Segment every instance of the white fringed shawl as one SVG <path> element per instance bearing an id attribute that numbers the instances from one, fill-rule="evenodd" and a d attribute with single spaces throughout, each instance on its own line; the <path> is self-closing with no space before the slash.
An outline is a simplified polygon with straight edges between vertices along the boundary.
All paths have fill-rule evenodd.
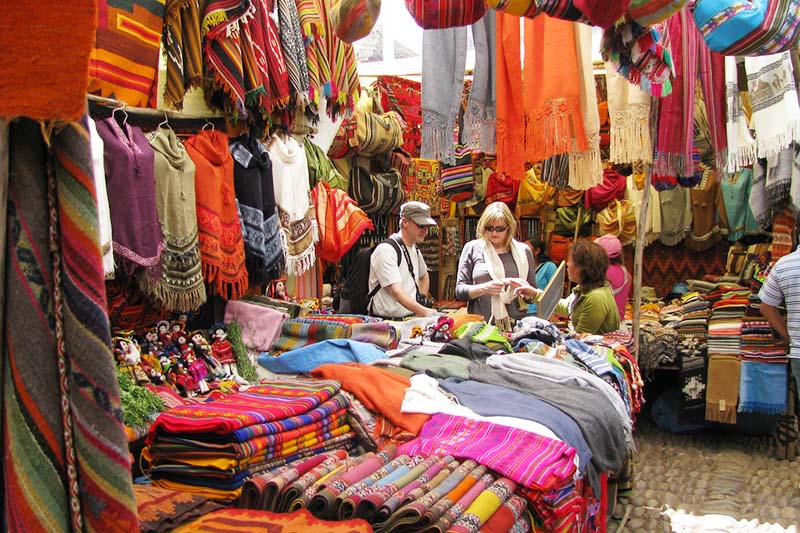
<path id="1" fill-rule="evenodd" d="M 483 257 L 490 277 L 494 280 L 500 280 L 506 277 L 504 268 L 501 260 L 493 245 L 486 240 L 484 244 Z M 507 286 L 498 295 L 492 296 L 491 301 L 492 311 L 492 315 L 495 321 L 502 320 L 509 317 L 506 306 L 514 300 L 513 287 Z M 526 258 L 526 245 L 516 240 L 511 240 L 510 250 L 518 271 L 518 276 L 522 279 L 527 279 L 528 275 L 528 262 Z"/>
<path id="2" fill-rule="evenodd" d="M 569 156 L 569 184 L 571 188 L 578 190 L 586 190 L 602 182 L 603 178 L 603 168 L 600 152 L 600 125 L 591 51 L 592 31 L 588 25 L 575 23 L 575 33 L 576 49 L 579 63 L 580 105 L 583 124 L 588 147 L 585 151 L 577 152 L 571 152 Z"/>

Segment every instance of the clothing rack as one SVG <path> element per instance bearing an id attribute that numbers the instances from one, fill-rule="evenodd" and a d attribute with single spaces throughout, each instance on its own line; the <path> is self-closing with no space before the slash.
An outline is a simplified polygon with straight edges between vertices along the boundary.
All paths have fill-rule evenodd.
<path id="1" fill-rule="evenodd" d="M 114 115 L 115 111 L 119 110 L 126 114 L 129 122 L 141 128 L 145 131 L 150 131 L 158 128 L 160 124 L 166 122 L 178 133 L 195 133 L 201 129 L 211 127 L 227 132 L 228 125 L 225 117 L 221 115 L 209 116 L 198 116 L 188 115 L 180 112 L 130 106 L 119 100 L 88 94 L 87 99 L 90 117 L 97 119 L 104 119 Z"/>

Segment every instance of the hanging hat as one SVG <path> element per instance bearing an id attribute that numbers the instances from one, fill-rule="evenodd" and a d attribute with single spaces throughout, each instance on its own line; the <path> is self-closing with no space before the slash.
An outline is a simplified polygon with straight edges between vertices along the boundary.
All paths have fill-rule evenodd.
<path id="1" fill-rule="evenodd" d="M 621 241 L 615 236 L 608 233 L 597 238 L 595 242 L 601 246 L 606 252 L 609 258 L 612 259 L 617 257 L 621 254 L 622 248 Z"/>

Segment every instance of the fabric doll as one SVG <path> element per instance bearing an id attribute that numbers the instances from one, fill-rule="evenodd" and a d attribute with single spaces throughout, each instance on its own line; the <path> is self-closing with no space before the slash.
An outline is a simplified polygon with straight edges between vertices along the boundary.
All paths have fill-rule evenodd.
<path id="1" fill-rule="evenodd" d="M 120 368 L 130 374 L 133 379 L 139 384 L 144 384 L 149 382 L 149 378 L 142 368 L 141 363 L 141 353 L 137 344 L 131 337 L 115 337 L 114 353 Z"/>
<path id="2" fill-rule="evenodd" d="M 219 360 L 229 379 L 231 379 L 242 385 L 249 383 L 240 376 L 239 377 L 235 353 L 231 344 L 227 339 L 227 331 L 224 325 L 218 324 L 214 327 L 213 334 L 212 348 L 215 356 Z"/>
<path id="3" fill-rule="evenodd" d="M 198 384 L 189 372 L 184 362 L 180 361 L 175 366 L 175 383 L 185 396 L 190 397 L 196 396 L 199 388 Z"/>
<path id="4" fill-rule="evenodd" d="M 204 361 L 212 373 L 215 378 L 225 378 L 226 372 L 223 368 L 219 360 L 215 357 L 212 346 L 205 337 L 202 331 L 196 330 L 191 335 L 191 343 L 195 354 L 198 359 Z"/>
<path id="5" fill-rule="evenodd" d="M 193 351 L 185 357 L 186 368 L 196 383 L 201 394 L 205 394 L 210 390 L 206 381 L 206 377 L 208 376 L 208 367 L 203 359 L 196 357 Z"/>
<path id="6" fill-rule="evenodd" d="M 158 341 L 159 340 L 158 331 L 155 329 L 148 329 L 145 333 L 142 338 L 141 344 L 142 354 L 149 354 L 154 356 L 159 350 Z"/>
<path id="7" fill-rule="evenodd" d="M 162 347 L 166 347 L 172 344 L 170 326 L 169 322 L 165 320 L 157 322 L 157 332 L 159 341 L 162 343 Z"/>
<path id="8" fill-rule="evenodd" d="M 452 334 L 451 329 L 454 323 L 453 319 L 451 317 L 441 316 L 434 327 L 434 332 L 432 336 L 432 341 L 445 343 L 452 339 Z"/>

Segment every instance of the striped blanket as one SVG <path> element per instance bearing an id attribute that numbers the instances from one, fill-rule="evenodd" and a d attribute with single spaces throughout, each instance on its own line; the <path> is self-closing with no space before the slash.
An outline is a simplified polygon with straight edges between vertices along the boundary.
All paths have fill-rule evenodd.
<path id="1" fill-rule="evenodd" d="M 349 337 L 349 328 L 346 323 L 333 320 L 321 320 L 302 318 L 288 319 L 282 323 L 280 335 L 271 346 L 270 355 L 276 356 L 288 351 L 328 339 L 344 339 Z"/>

